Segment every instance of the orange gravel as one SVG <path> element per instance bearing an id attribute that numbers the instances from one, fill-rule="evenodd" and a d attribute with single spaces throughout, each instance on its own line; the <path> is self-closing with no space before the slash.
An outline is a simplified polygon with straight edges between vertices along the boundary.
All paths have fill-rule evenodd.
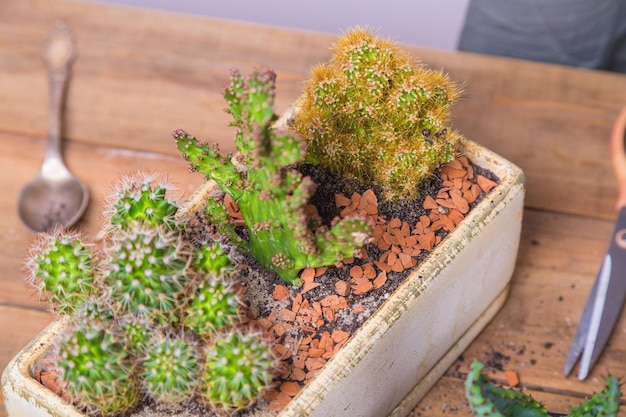
<path id="1" fill-rule="evenodd" d="M 429 196 L 424 199 L 423 208 L 429 213 L 420 217 L 416 224 L 409 224 L 397 218 L 387 219 L 379 214 L 377 197 L 371 189 L 362 194 L 354 193 L 350 197 L 340 194 L 335 194 L 335 203 L 343 219 L 356 213 L 369 217 L 374 226 L 373 239 L 369 247 L 362 249 L 360 258 L 365 261 L 358 265 L 354 264 L 349 269 L 349 282 L 341 279 L 335 283 L 335 294 L 326 296 L 319 301 L 309 301 L 304 295 L 320 285 L 314 280 L 325 273 L 327 268 L 305 268 L 300 275 L 305 284 L 292 296 L 291 305 L 278 312 L 273 312 L 270 317 L 257 319 L 256 324 L 275 340 L 274 351 L 281 361 L 279 382 L 265 394 L 270 410 L 280 411 L 347 341 L 351 334 L 341 330 L 327 331 L 339 312 L 345 308 L 355 314 L 365 311 L 361 304 L 350 305 L 348 297 L 362 295 L 385 286 L 388 273 L 404 271 L 417 265 L 417 257 L 424 252 L 430 252 L 442 239 L 436 232 L 442 229 L 449 232 L 455 229 L 469 211 L 472 203 L 476 201 L 483 192 L 488 192 L 498 184 L 481 175 L 476 175 L 467 158 L 463 156 L 441 167 L 439 175 L 444 185 L 435 196 Z M 272 296 L 277 301 L 289 301 L 290 291 L 286 286 L 277 285 Z M 293 326 L 298 326 L 304 336 L 296 340 L 286 332 Z M 376 260 L 367 251 L 374 246 L 383 252 Z M 238 210 L 230 204 L 228 212 L 236 214 Z M 343 263 L 349 266 L 355 259 L 347 259 Z"/>

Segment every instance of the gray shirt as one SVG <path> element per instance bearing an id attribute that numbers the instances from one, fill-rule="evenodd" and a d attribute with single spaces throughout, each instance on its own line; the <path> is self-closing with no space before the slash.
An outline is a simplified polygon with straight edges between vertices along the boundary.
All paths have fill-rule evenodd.
<path id="1" fill-rule="evenodd" d="M 471 0 L 458 46 L 458 50 L 518 58 L 565 65 L 622 72 L 626 73 L 626 0 Z"/>

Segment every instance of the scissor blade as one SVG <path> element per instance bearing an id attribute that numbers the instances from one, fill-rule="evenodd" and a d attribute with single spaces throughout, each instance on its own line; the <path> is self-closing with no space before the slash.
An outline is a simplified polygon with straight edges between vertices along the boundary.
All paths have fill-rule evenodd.
<path id="1" fill-rule="evenodd" d="M 587 299 L 574 339 L 570 349 L 563 373 L 566 377 L 571 373 L 583 352 L 589 330 L 589 326 L 591 319 L 592 312 L 595 302 L 599 278 L 604 270 L 604 261 Z"/>
<path id="2" fill-rule="evenodd" d="M 620 315 L 626 294 L 626 208 L 621 208 L 615 227 L 610 246 L 584 310 L 565 369 L 566 376 L 570 372 L 578 358 L 582 354 L 581 364 L 578 375 L 578 380 L 584 380 L 599 357 L 607 342 Z M 580 347 L 580 337 L 584 342 Z"/>
<path id="3" fill-rule="evenodd" d="M 607 299 L 609 295 L 609 289 L 612 271 L 612 259 L 610 254 L 606 254 L 604 260 L 600 273 L 594 285 L 596 290 L 586 337 L 584 341 L 583 353 L 577 378 L 582 381 L 586 378 L 591 368 L 595 363 L 608 338 L 610 332 L 602 332 L 602 326 Z"/>

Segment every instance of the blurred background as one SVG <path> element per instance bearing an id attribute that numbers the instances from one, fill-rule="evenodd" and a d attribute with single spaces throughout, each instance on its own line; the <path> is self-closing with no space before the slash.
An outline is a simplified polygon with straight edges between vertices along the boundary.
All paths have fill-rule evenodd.
<path id="1" fill-rule="evenodd" d="M 378 31 L 382 35 L 398 42 L 439 49 L 452 50 L 456 48 L 467 10 L 469 0 L 412 0 L 387 0 L 383 3 L 379 0 L 361 0 L 357 2 L 336 0 L 301 1 L 297 0 L 236 0 L 224 1 L 202 0 L 82 0 L 92 2 L 107 3 L 137 7 L 150 8 L 272 25 L 299 29 L 338 34 L 355 25 L 367 26 Z"/>

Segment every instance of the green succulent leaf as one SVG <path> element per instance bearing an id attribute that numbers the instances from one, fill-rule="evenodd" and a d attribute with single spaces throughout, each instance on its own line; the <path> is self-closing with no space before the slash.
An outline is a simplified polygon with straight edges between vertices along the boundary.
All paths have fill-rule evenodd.
<path id="1" fill-rule="evenodd" d="M 486 375 L 481 374 L 484 365 L 478 361 L 472 361 L 465 385 L 466 397 L 471 409 L 477 417 L 548 417 L 553 416 L 541 404 L 528 395 L 518 390 L 508 389 L 494 385 Z M 579 406 L 571 408 L 568 417 L 616 417 L 619 411 L 621 394 L 618 379 L 610 375 L 606 381 L 606 385 L 603 391 L 595 394 L 588 400 Z"/>

